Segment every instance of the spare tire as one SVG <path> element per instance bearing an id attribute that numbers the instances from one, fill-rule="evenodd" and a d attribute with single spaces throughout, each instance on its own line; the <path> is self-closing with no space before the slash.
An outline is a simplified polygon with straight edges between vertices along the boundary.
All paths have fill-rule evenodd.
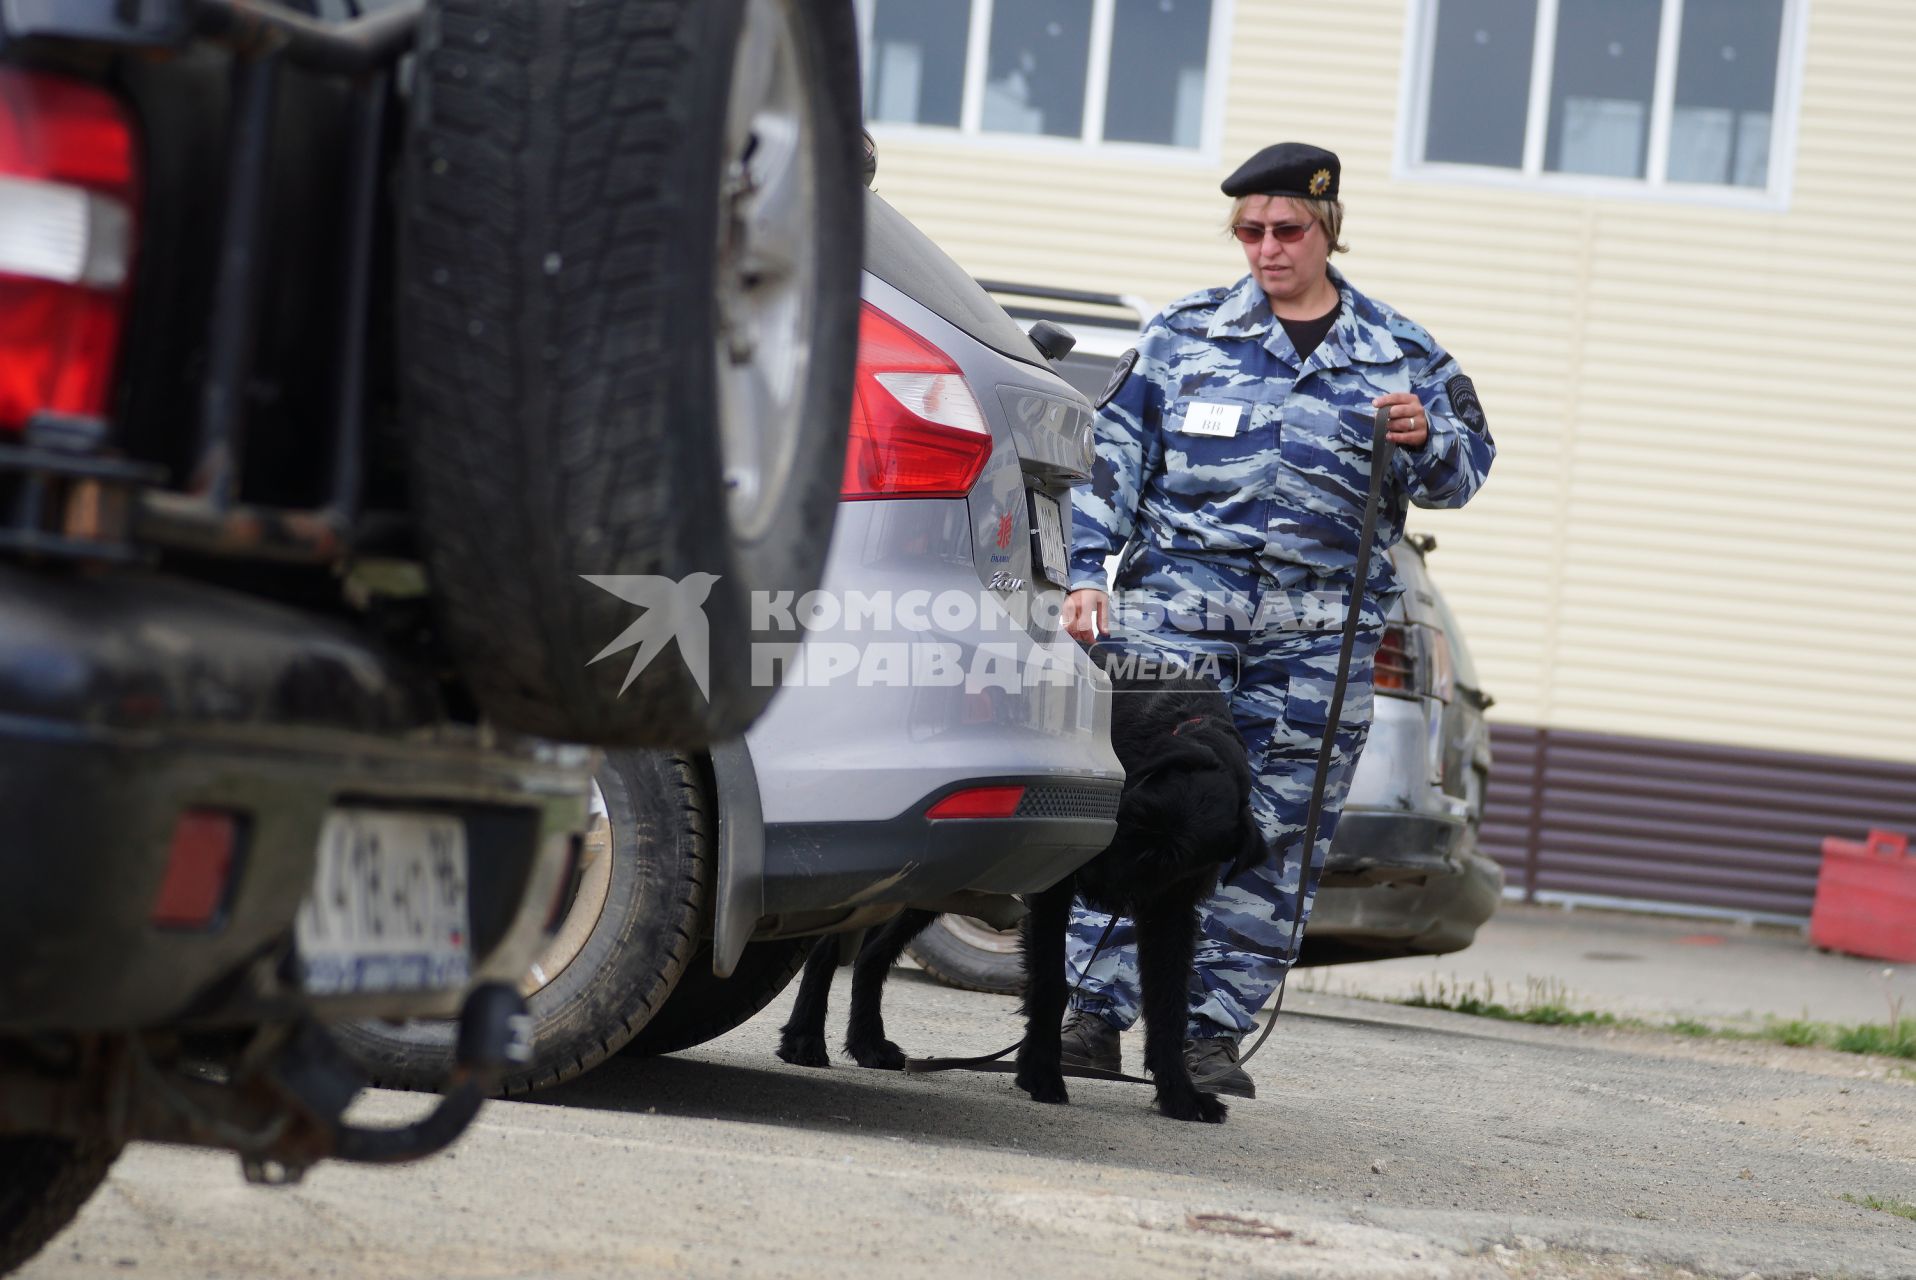
<path id="1" fill-rule="evenodd" d="M 850 0 L 570 0 L 566 3 L 428 0 L 403 142 L 398 272 L 402 423 L 433 597 L 449 651 L 479 707 L 501 728 L 595 744 L 697 746 L 744 731 L 776 689 L 753 675 L 753 640 L 796 646 L 796 635 L 753 636 L 751 593 L 812 590 L 821 572 L 840 485 L 857 338 L 863 202 L 855 25 Z"/>

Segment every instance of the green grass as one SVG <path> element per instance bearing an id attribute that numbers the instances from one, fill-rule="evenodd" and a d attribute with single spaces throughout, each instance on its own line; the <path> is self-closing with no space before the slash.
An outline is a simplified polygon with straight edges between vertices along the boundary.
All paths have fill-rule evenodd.
<path id="1" fill-rule="evenodd" d="M 1916 1205 L 1905 1201 L 1885 1199 L 1872 1195 L 1858 1196 L 1845 1192 L 1840 1198 L 1846 1202 L 1873 1210 L 1892 1214 L 1916 1222 Z"/>
<path id="2" fill-rule="evenodd" d="M 1916 1060 L 1916 1019 L 1900 1018 L 1888 1024 L 1841 1024 L 1818 1022 L 1806 1019 L 1774 1020 L 1754 1034 L 1754 1038 L 1777 1042 L 1794 1047 L 1818 1047 L 1846 1053 Z"/>
<path id="3" fill-rule="evenodd" d="M 1825 1030 L 1818 1024 L 1802 1019 L 1771 1022 L 1761 1034 L 1762 1038 L 1776 1041 L 1792 1047 L 1814 1047 L 1825 1039 Z"/>
<path id="4" fill-rule="evenodd" d="M 1494 980 L 1486 977 L 1480 993 L 1478 983 L 1438 978 L 1430 988 L 1420 981 L 1413 995 L 1395 1002 L 1415 1007 L 1438 1009 L 1507 1021 L 1552 1026 L 1594 1026 L 1673 1033 L 1687 1037 L 1770 1041 L 1793 1047 L 1818 1047 L 1846 1053 L 1916 1060 L 1916 1018 L 1901 1017 L 1900 1003 L 1892 1004 L 1889 1023 L 1836 1024 L 1807 1019 L 1773 1019 L 1756 1031 L 1717 1027 L 1692 1018 L 1663 1023 L 1574 1008 L 1568 990 L 1557 980 L 1527 978 L 1524 991 L 1508 990 L 1501 999 Z"/>
<path id="5" fill-rule="evenodd" d="M 1427 989 L 1420 981 L 1416 994 L 1401 1002 L 1410 1006 L 1442 1009 L 1495 1019 L 1543 1025 L 1610 1026 L 1624 1025 L 1626 1021 L 1607 1013 L 1575 1009 L 1569 1006 L 1567 989 L 1553 980 L 1528 979 L 1527 989 L 1519 999 L 1513 991 L 1511 1004 L 1497 1000 L 1494 980 L 1486 978 L 1484 996 L 1477 995 L 1474 983 L 1448 983 L 1438 978 L 1433 989 Z"/>
<path id="6" fill-rule="evenodd" d="M 1916 1060 L 1916 1019 L 1900 1019 L 1897 1023 L 1890 1025 L 1868 1024 L 1837 1028 L 1832 1046 L 1844 1052 L 1882 1055 Z"/>

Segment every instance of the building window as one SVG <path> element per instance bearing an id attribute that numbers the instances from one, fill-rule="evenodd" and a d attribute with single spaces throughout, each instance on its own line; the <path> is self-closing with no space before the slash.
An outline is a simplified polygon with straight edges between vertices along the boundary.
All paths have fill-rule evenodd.
<path id="1" fill-rule="evenodd" d="M 1412 0 L 1416 81 L 1404 132 L 1409 169 L 1530 179 L 1538 184 L 1670 190 L 1695 194 L 1711 188 L 1781 196 L 1788 130 L 1777 127 L 1792 112 L 1796 33 L 1804 0 Z"/>
<path id="2" fill-rule="evenodd" d="M 857 0 L 865 52 L 865 114 L 876 123 L 951 129 L 967 135 L 1021 135 L 1097 145 L 1128 143 L 1207 151 L 1221 106 L 1220 38 L 1228 22 L 1228 0 Z"/>

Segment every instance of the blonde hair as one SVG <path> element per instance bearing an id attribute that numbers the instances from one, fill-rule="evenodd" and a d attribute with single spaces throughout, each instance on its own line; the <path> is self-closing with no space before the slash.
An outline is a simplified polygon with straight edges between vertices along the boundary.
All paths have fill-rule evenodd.
<path id="1" fill-rule="evenodd" d="M 1342 240 L 1344 208 L 1340 201 L 1331 199 L 1315 199 L 1300 197 L 1277 197 L 1290 200 L 1324 228 L 1331 253 L 1349 252 L 1349 245 Z M 1225 224 L 1226 235 L 1241 221 L 1248 201 L 1258 196 L 1254 193 L 1233 199 Z"/>

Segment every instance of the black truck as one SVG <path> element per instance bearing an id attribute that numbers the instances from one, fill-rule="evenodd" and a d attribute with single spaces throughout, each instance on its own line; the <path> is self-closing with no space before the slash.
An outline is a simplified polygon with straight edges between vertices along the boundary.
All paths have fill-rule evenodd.
<path id="1" fill-rule="evenodd" d="M 815 586 L 835 510 L 856 341 L 861 220 L 855 29 L 849 0 L 9 0 L 0 7 L 0 1272 L 18 1265 L 74 1215 L 130 1139 L 232 1148 L 251 1179 L 289 1181 L 319 1159 L 409 1160 L 454 1139 L 524 1045 L 520 978 L 572 896 L 590 778 L 602 747 L 699 747 L 743 730 L 772 692 L 749 681 L 750 592 Z M 345 1019 L 459 1015 L 456 1071 L 434 1113 L 398 1130 L 365 1130 L 341 1118 L 363 1081 L 327 1030 Z M 609 659 L 640 614 L 631 584 L 690 585 L 707 624 L 709 653 L 680 640 L 642 663 Z"/>

